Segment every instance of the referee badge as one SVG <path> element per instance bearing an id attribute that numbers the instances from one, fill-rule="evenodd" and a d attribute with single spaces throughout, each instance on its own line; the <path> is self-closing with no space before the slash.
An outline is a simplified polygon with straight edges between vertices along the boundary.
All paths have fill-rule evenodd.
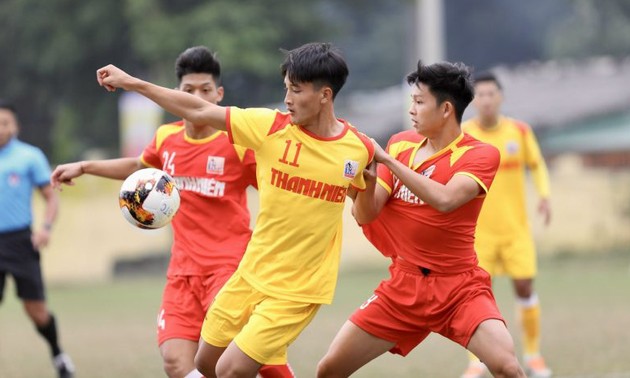
<path id="1" fill-rule="evenodd" d="M 15 187 L 19 186 L 21 179 L 20 181 L 20 177 L 17 173 L 13 173 L 13 172 L 9 174 L 8 179 L 8 185 L 11 187 Z"/>

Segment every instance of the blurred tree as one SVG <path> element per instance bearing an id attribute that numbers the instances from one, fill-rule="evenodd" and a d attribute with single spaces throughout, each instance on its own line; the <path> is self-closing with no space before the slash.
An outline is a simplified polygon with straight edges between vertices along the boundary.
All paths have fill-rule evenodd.
<path id="1" fill-rule="evenodd" d="M 571 2 L 567 0 L 550 1 L 546 0 L 490 0 L 480 1 L 458 0 L 444 1 L 446 20 L 447 60 L 462 61 L 478 70 L 484 70 L 500 64 L 512 65 L 524 61 L 540 59 L 545 55 L 545 42 L 550 33 L 551 26 L 568 11 Z"/>
<path id="2" fill-rule="evenodd" d="M 571 11 L 563 18 L 554 23 L 546 42 L 547 53 L 550 58 L 581 58 L 593 55 L 610 55 L 620 57 L 627 57 L 630 53 L 630 0 L 608 0 L 604 1 L 592 0 L 578 0 L 571 3 Z"/>
<path id="3" fill-rule="evenodd" d="M 325 20 L 314 11 L 316 3 L 306 0 L 276 0 L 263 2 L 256 0 L 242 0 L 237 3 L 230 0 L 205 1 L 201 0 L 171 1 L 167 0 L 135 0 L 126 2 L 125 16 L 134 22 L 130 24 L 132 47 L 147 68 L 146 75 L 155 81 L 175 85 L 174 60 L 185 47 L 203 44 L 216 51 L 223 67 L 223 80 L 226 87 L 226 96 L 223 103 L 244 106 L 281 101 L 283 96 L 279 67 L 283 57 L 280 48 L 290 49 L 307 42 L 325 39 L 330 35 Z"/>
<path id="4" fill-rule="evenodd" d="M 417 57 L 408 56 L 413 53 L 409 47 L 414 45 L 415 38 L 413 25 L 415 0 L 383 0 L 377 1 L 351 0 L 337 1 L 320 1 L 319 12 L 325 15 L 330 25 L 336 29 L 336 33 L 332 40 L 335 44 L 341 47 L 351 69 L 346 91 L 358 89 L 377 89 L 401 83 L 405 74 L 413 68 L 408 62 L 417 62 Z"/>
<path id="5" fill-rule="evenodd" d="M 203 44 L 216 51 L 224 67 L 223 80 L 228 92 L 223 103 L 244 106 L 281 102 L 283 97 L 283 84 L 279 74 L 279 66 L 283 58 L 280 48 L 291 49 L 310 41 L 330 41 L 341 47 L 350 65 L 351 73 L 348 87 L 376 89 L 399 82 L 406 71 L 404 53 L 412 35 L 408 30 L 410 0 L 339 0 L 271 0 L 263 2 L 258 0 L 108 0 L 1 0 L 0 5 L 0 24 L 4 25 L 0 38 L 0 96 L 15 101 L 21 116 L 22 138 L 43 148 L 54 163 L 77 159 L 90 148 L 103 148 L 110 157 L 118 154 L 118 128 L 117 95 L 106 95 L 95 83 L 95 69 L 107 63 L 117 64 L 135 75 L 169 86 L 175 86 L 173 63 L 178 54 L 188 46 Z"/>
<path id="6" fill-rule="evenodd" d="M 20 114 L 23 138 L 43 148 L 55 162 L 77 158 L 86 146 L 111 146 L 117 144 L 117 115 L 115 111 L 116 101 L 114 96 L 103 96 L 100 89 L 95 83 L 95 69 L 105 62 L 117 62 L 127 67 L 132 66 L 133 58 L 127 54 L 129 47 L 126 24 L 122 16 L 123 0 L 97 1 L 69 0 L 43 1 L 35 0 L 3 0 L 0 4 L 0 24 L 4 26 L 0 37 L 0 48 L 3 52 L 0 56 L 0 95 L 15 102 Z M 53 132 L 55 145 L 51 146 Z"/>

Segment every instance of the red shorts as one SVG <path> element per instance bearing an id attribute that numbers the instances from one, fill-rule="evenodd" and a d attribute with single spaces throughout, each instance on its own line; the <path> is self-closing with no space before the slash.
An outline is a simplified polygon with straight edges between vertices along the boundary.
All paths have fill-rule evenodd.
<path id="1" fill-rule="evenodd" d="M 496 319 L 504 321 L 496 304 L 491 287 L 491 280 L 489 274 L 479 267 L 457 274 L 437 274 L 426 270 L 423 274 L 420 268 L 399 259 L 390 267 L 391 278 L 381 283 L 370 298 L 353 313 L 349 320 L 362 329 L 376 337 L 396 343 L 390 352 L 405 356 L 432 332 L 438 333 L 466 347 L 477 327 L 483 320 Z"/>
<path id="2" fill-rule="evenodd" d="M 202 325 L 207 309 L 218 292 L 232 275 L 234 271 L 230 269 L 216 271 L 212 274 L 207 276 L 176 276 L 168 277 L 164 290 L 161 308 L 157 318 L 157 327 L 158 345 L 169 339 L 177 338 L 195 341 L 199 340 Z"/>

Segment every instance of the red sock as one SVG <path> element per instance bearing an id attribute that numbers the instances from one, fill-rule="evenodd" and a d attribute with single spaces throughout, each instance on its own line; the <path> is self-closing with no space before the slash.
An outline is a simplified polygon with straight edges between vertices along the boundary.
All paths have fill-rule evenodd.
<path id="1" fill-rule="evenodd" d="M 288 363 L 285 365 L 266 365 L 262 366 L 259 370 L 259 375 L 263 378 L 295 378 L 292 369 Z"/>

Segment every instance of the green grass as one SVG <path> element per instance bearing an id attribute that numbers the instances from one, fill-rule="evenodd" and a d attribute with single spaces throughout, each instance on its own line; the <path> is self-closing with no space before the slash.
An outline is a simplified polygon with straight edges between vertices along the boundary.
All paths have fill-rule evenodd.
<path id="1" fill-rule="evenodd" d="M 617 372 L 630 377 L 630 254 L 619 253 L 579 257 L 565 256 L 545 259 L 540 262 L 541 270 L 536 284 L 543 306 L 543 352 L 557 376 L 585 376 L 598 377 Z M 75 360 L 80 377 L 149 377 L 164 376 L 155 341 L 155 320 L 164 280 L 160 277 L 136 279 L 121 279 L 105 284 L 49 287 L 49 303 L 58 318 L 63 345 Z M 313 377 L 317 362 L 348 315 L 370 295 L 372 290 L 387 274 L 385 267 L 346 267 L 340 277 L 335 303 L 323 308 L 313 322 L 290 348 L 289 357 L 298 377 Z M 0 309 L 0 377 L 54 377 L 47 349 L 23 313 L 20 303 L 15 299 L 13 287 L 9 285 L 5 290 L 5 300 Z M 355 377 L 457 377 L 467 364 L 465 352 L 461 347 L 439 336 L 432 335 L 406 358 L 387 354 L 372 362 L 356 373 Z M 503 277 L 495 281 L 496 296 L 509 327 L 515 331 L 515 309 L 510 282 Z M 520 355 L 519 335 L 513 332 Z"/>

